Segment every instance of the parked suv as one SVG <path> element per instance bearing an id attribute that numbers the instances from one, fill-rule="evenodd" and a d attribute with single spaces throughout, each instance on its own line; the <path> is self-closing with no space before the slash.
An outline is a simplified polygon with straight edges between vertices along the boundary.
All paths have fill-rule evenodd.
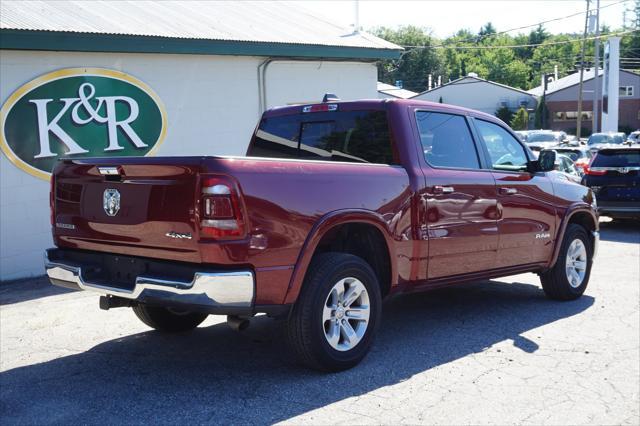
<path id="1" fill-rule="evenodd" d="M 553 170 L 556 152 L 543 150 L 537 160 L 509 127 L 492 115 L 447 105 L 411 100 L 370 100 L 281 107 L 264 112 L 248 147 L 248 157 L 169 157 L 65 159 L 54 170 L 51 189 L 51 213 L 55 248 L 47 250 L 45 267 L 52 284 L 100 293 L 102 309 L 130 306 L 141 321 L 155 329 L 168 332 L 194 329 L 210 314 L 228 314 L 230 324 L 240 328 L 253 314 L 262 313 L 287 320 L 289 347 L 305 365 L 322 370 L 342 370 L 356 365 L 368 352 L 382 318 L 382 298 L 392 294 L 416 292 L 467 281 L 477 281 L 525 272 L 539 273 L 544 291 L 552 299 L 569 300 L 581 297 L 587 286 L 598 239 L 598 224 L 592 190 L 559 177 Z"/>
<path id="2" fill-rule="evenodd" d="M 640 147 L 623 147 L 619 148 L 604 148 L 598 151 L 585 171 L 582 184 L 589 186 L 597 196 L 598 210 L 601 214 L 609 216 L 615 219 L 632 218 L 640 219 Z"/>

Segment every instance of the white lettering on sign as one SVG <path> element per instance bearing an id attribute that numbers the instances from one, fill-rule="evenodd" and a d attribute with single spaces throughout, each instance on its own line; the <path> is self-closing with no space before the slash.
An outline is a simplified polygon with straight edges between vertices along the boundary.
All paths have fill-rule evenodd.
<path id="1" fill-rule="evenodd" d="M 60 98 L 64 105 L 57 115 L 49 122 L 46 105 L 54 99 L 36 99 L 28 101 L 36 105 L 39 135 L 40 151 L 34 158 L 44 158 L 56 156 L 52 151 L 49 137 L 50 133 L 56 136 L 62 144 L 66 146 L 68 154 L 76 154 L 87 153 L 88 151 L 79 146 L 75 140 L 59 126 L 58 122 L 71 107 L 71 120 L 78 125 L 84 125 L 94 121 L 100 124 L 107 124 L 109 146 L 104 151 L 116 151 L 124 149 L 118 142 L 118 127 L 136 148 L 144 148 L 149 147 L 140 138 L 130 125 L 134 121 L 139 117 L 139 105 L 133 98 L 125 96 L 117 96 L 95 97 L 98 102 L 95 109 L 90 103 L 95 94 L 95 87 L 90 83 L 83 83 L 78 90 L 78 98 Z M 118 102 L 126 104 L 129 110 L 129 116 L 122 120 L 118 120 L 116 114 L 116 106 Z M 82 107 L 89 118 L 82 118 L 78 112 Z M 105 116 L 99 114 L 104 104 Z"/>

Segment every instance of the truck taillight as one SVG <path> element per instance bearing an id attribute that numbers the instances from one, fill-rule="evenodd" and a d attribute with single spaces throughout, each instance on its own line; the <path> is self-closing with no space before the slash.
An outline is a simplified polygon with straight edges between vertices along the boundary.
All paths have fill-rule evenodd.
<path id="1" fill-rule="evenodd" d="M 242 237 L 244 234 L 244 223 L 239 195 L 237 187 L 229 178 L 223 177 L 203 177 L 201 182 L 200 219 L 200 223 L 201 235 L 205 238 L 214 238 L 218 239 Z"/>
<path id="2" fill-rule="evenodd" d="M 52 174 L 50 178 L 50 195 L 49 199 L 50 203 L 50 220 L 51 226 L 55 226 L 55 178 L 53 174 Z"/>

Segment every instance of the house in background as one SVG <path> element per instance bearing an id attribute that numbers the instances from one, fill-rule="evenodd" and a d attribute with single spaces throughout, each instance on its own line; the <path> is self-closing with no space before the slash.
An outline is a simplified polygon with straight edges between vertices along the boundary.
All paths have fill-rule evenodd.
<path id="1" fill-rule="evenodd" d="M 494 115 L 499 108 L 506 107 L 514 113 L 522 106 L 529 112 L 529 121 L 532 126 L 537 100 L 536 96 L 523 90 L 480 78 L 474 72 L 470 74 L 419 94 L 412 99 L 446 103 L 477 110 Z"/>
<path id="2" fill-rule="evenodd" d="M 547 119 L 547 127 L 556 130 L 575 132 L 577 119 L 579 86 L 579 73 L 575 73 L 559 79 L 548 84 L 545 96 L 545 102 L 549 113 Z M 620 70 L 619 79 L 619 128 L 628 131 L 640 128 L 640 75 L 629 71 Z M 595 74 L 594 69 L 584 71 L 583 82 L 582 127 L 590 132 L 592 128 Z M 543 87 L 539 86 L 529 91 L 529 93 L 539 98 L 543 97 Z M 598 82 L 602 84 L 602 70 L 600 70 Z M 600 101 L 597 113 L 602 114 L 602 106 Z"/>
<path id="3" fill-rule="evenodd" d="M 411 91 L 378 81 L 377 83 L 378 99 L 405 99 L 412 98 L 418 94 L 415 92 Z"/>

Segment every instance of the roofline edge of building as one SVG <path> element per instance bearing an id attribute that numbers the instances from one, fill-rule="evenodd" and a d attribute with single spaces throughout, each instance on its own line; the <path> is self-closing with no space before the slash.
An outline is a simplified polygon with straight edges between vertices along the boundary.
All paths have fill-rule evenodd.
<path id="1" fill-rule="evenodd" d="M 153 53 L 250 56 L 287 57 L 308 57 L 344 59 L 367 59 L 374 60 L 399 58 L 401 50 L 394 49 L 347 46 L 334 46 L 285 43 L 173 38 L 156 36 L 147 36 L 115 34 L 86 33 L 0 29 L 0 49 L 13 50 L 92 52 L 127 53 Z"/>

